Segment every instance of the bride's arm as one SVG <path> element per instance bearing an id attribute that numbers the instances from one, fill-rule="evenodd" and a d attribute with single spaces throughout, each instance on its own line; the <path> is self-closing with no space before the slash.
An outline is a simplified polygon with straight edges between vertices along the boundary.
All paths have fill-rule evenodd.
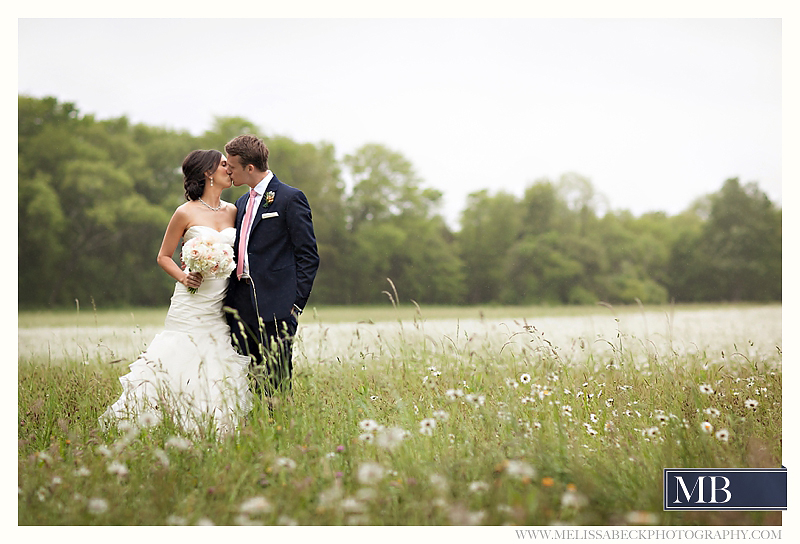
<path id="1" fill-rule="evenodd" d="M 189 220 L 188 215 L 183 207 L 179 207 L 173 215 L 167 227 L 157 259 L 158 264 L 173 278 L 178 282 L 187 287 L 198 288 L 202 282 L 202 276 L 198 273 L 188 273 L 180 268 L 175 262 L 172 257 L 187 227 Z"/>

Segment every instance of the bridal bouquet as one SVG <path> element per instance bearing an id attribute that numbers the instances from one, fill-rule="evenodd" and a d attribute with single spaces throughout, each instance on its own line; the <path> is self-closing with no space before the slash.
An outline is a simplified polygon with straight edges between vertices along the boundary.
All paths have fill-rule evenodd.
<path id="1" fill-rule="evenodd" d="M 233 257 L 233 250 L 230 245 L 208 237 L 196 237 L 185 243 L 182 249 L 182 260 L 191 272 L 198 272 L 205 277 L 227 277 L 236 267 Z M 187 288 L 191 293 L 196 294 L 197 288 Z"/>

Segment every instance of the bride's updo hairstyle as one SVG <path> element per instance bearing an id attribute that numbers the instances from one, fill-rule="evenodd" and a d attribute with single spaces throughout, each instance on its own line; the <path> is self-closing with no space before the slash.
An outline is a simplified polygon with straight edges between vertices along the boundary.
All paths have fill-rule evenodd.
<path id="1" fill-rule="evenodd" d="M 182 168 L 184 179 L 185 196 L 187 200 L 198 200 L 202 195 L 205 187 L 206 179 L 206 174 L 212 173 L 217 169 L 222 159 L 222 152 L 215 150 L 194 150 L 183 161 Z"/>

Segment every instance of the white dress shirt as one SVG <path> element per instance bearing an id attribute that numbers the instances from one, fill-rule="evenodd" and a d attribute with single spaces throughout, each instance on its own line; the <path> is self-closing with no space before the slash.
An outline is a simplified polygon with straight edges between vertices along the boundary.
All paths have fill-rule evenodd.
<path id="1" fill-rule="evenodd" d="M 267 170 L 265 177 L 253 188 L 258 195 L 256 198 L 257 202 L 261 200 L 266 190 L 269 183 L 273 177 L 271 170 Z M 254 206 L 249 225 L 242 224 L 240 236 L 246 236 L 245 245 L 246 249 L 249 244 L 249 238 L 251 227 L 258 211 Z M 246 252 L 239 258 L 244 258 L 243 271 L 243 277 L 250 277 L 249 272 L 249 260 Z"/>

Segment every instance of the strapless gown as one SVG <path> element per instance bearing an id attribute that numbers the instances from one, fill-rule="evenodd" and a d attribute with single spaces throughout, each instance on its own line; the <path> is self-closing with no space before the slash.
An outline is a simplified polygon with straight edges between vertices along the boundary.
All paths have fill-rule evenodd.
<path id="1" fill-rule="evenodd" d="M 222 309 L 229 279 L 225 278 L 205 278 L 195 294 L 190 293 L 182 283 L 176 283 L 163 331 L 155 336 L 145 352 L 129 366 L 130 372 L 119 379 L 124 391 L 118 400 L 108 408 L 100 419 L 104 426 L 125 418 L 135 424 L 142 422 L 142 414 L 148 414 L 147 418 L 156 422 L 167 416 L 187 431 L 212 430 L 219 434 L 233 431 L 252 405 L 248 379 L 249 358 L 239 355 L 232 347 L 229 328 Z M 232 226 L 219 232 L 210 227 L 194 226 L 187 230 L 184 237 L 185 242 L 197 236 L 216 237 L 225 243 L 233 246 L 236 231 Z"/>

